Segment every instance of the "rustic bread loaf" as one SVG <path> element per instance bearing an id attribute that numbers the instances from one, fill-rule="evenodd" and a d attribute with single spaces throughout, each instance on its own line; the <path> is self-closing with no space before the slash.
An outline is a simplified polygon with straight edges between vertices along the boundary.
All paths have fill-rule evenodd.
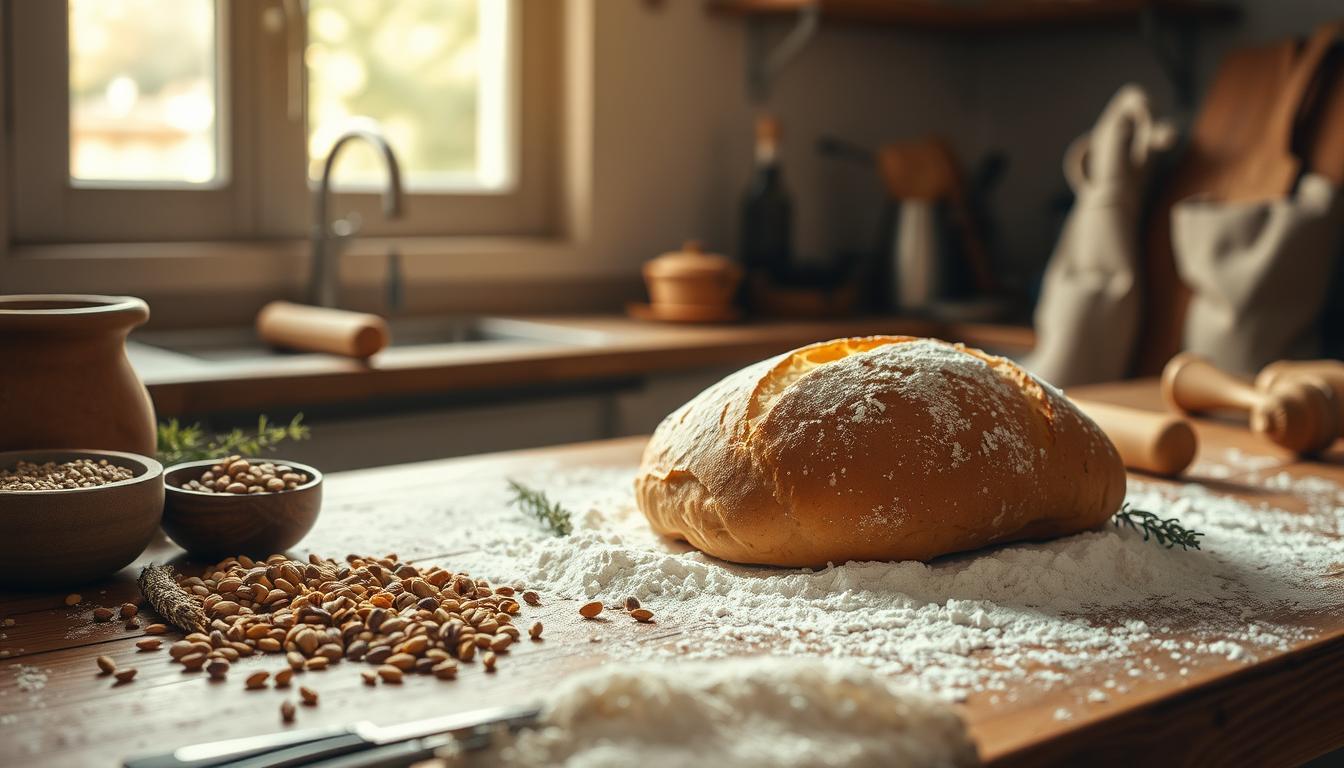
<path id="1" fill-rule="evenodd" d="M 1117 452 L 1101 430 L 1058 391 L 1039 382 L 1008 360 L 942 341 L 897 336 L 842 339 L 810 345 L 748 367 L 719 382 L 667 417 L 658 427 L 645 452 L 636 483 L 637 502 L 657 533 L 685 540 L 710 555 L 737 562 L 786 566 L 816 566 L 853 560 L 923 560 L 999 542 L 1066 535 L 1098 526 L 1117 510 L 1125 495 L 1125 473 Z"/>

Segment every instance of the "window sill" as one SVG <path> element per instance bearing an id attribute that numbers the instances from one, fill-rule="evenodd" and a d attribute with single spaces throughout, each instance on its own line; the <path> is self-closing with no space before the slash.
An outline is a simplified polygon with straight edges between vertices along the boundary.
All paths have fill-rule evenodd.
<path id="1" fill-rule="evenodd" d="M 205 290 L 290 292 L 306 284 L 310 259 L 309 242 L 304 240 L 270 241 L 72 244 L 16 246 L 0 262 L 0 283 L 7 292 L 199 292 Z M 405 283 L 482 282 L 498 283 L 627 276 L 632 272 L 627 265 L 603 264 L 573 240 L 561 238 L 370 237 L 353 241 L 339 258 L 342 285 L 375 287 L 384 281 L 387 253 L 394 247 L 401 255 Z"/>

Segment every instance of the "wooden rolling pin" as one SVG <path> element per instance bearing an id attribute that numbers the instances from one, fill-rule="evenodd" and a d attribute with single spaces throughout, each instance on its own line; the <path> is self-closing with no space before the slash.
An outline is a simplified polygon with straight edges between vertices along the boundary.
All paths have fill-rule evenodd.
<path id="1" fill-rule="evenodd" d="M 1279 445 L 1300 453 L 1316 452 L 1330 445 L 1338 434 L 1338 413 L 1333 390 L 1318 378 L 1299 376 L 1286 378 L 1264 392 L 1249 382 L 1220 370 L 1203 358 L 1190 353 L 1181 353 L 1168 362 L 1162 376 L 1162 393 L 1169 406 L 1185 412 L 1197 412 L 1224 409 L 1249 413 L 1250 429 Z"/>
<path id="2" fill-rule="evenodd" d="M 1159 475 L 1170 476 L 1178 475 L 1190 465 L 1196 453 L 1197 443 L 1195 432 L 1187 420 L 1169 413 L 1158 413 L 1087 400 L 1071 398 L 1102 430 L 1112 441 L 1126 467 Z"/>
<path id="3" fill-rule="evenodd" d="M 376 315 L 276 301 L 268 304 L 258 313 L 255 324 L 258 335 L 268 343 L 278 347 L 304 351 L 322 352 L 361 359 L 368 358 L 385 348 L 391 339 L 386 320 Z"/>
<path id="4" fill-rule="evenodd" d="M 1255 379 L 1255 387 L 1262 391 L 1268 391 L 1277 385 L 1290 379 L 1304 376 L 1317 378 L 1328 384 L 1334 392 L 1337 406 L 1344 408 L 1344 361 L 1324 360 L 1296 361 L 1285 360 L 1272 363 L 1264 367 Z"/>

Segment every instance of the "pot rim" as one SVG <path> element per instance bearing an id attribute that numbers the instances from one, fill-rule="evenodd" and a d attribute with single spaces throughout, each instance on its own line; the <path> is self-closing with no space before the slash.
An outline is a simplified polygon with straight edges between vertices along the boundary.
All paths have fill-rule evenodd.
<path id="1" fill-rule="evenodd" d="M 112 313 L 130 311 L 148 311 L 148 305 L 141 299 L 130 296 L 83 294 L 9 294 L 0 296 L 0 316 L 57 316 Z M 57 303 L 82 304 L 86 306 L 37 307 L 7 308 L 8 305 L 22 303 Z"/>

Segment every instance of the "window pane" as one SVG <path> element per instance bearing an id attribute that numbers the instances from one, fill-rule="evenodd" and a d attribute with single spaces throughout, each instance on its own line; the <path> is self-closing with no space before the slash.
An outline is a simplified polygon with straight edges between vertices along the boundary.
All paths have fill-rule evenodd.
<path id="1" fill-rule="evenodd" d="M 74 180 L 204 184 L 219 181 L 220 166 L 216 14 L 216 0 L 69 0 L 70 175 Z"/>
<path id="2" fill-rule="evenodd" d="M 398 155 L 408 187 L 425 190 L 500 189 L 511 183 L 509 104 L 509 17 L 513 4 L 505 0 L 399 0 L 396 4 L 372 0 L 311 0 L 309 7 L 309 45 L 305 55 L 309 76 L 309 174 L 314 180 L 321 175 L 321 164 L 335 138 L 353 117 L 376 119 Z M 343 151 L 334 176 L 344 186 L 375 186 L 385 176 L 376 152 L 359 143 Z"/>

